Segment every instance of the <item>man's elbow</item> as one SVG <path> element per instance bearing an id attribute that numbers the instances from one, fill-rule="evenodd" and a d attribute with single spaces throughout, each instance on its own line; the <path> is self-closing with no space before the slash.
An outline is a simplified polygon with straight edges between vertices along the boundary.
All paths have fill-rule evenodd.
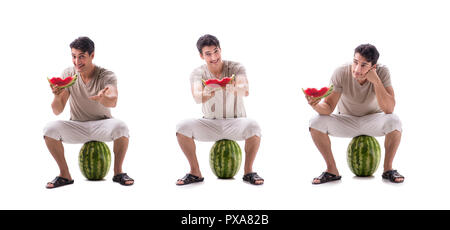
<path id="1" fill-rule="evenodd" d="M 392 114 L 394 110 L 392 109 L 387 109 L 382 111 L 386 114 Z"/>
<path id="2" fill-rule="evenodd" d="M 392 114 L 394 111 L 395 105 L 395 101 L 392 105 L 382 106 L 381 105 L 381 110 L 386 114 Z"/>
<path id="3" fill-rule="evenodd" d="M 382 111 L 386 114 L 392 114 L 394 111 L 394 107 L 389 107 L 391 108 L 381 108 Z"/>
<path id="4" fill-rule="evenodd" d="M 58 109 L 52 108 L 53 113 L 57 116 L 63 112 L 62 110 Z"/>

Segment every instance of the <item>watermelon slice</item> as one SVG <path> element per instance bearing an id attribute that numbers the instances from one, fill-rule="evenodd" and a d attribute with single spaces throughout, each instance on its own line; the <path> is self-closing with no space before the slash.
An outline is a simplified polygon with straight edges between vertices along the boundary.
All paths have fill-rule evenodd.
<path id="1" fill-rule="evenodd" d="M 230 77 L 226 77 L 221 80 L 215 79 L 202 80 L 203 86 L 210 85 L 213 87 L 224 87 L 228 84 L 235 80 L 235 76 L 234 74 Z"/>
<path id="2" fill-rule="evenodd" d="M 319 90 L 315 88 L 308 88 L 304 90 L 305 89 L 301 88 L 305 95 L 315 98 L 319 99 L 324 98 L 330 95 L 333 90 L 334 86 L 332 85 L 328 87 L 323 87 Z"/>
<path id="3" fill-rule="evenodd" d="M 63 79 L 59 77 L 55 77 L 51 78 L 52 79 L 47 78 L 50 84 L 51 84 L 58 88 L 65 88 L 69 87 L 73 85 L 77 79 L 77 74 L 73 75 L 75 76 L 69 76 Z"/>

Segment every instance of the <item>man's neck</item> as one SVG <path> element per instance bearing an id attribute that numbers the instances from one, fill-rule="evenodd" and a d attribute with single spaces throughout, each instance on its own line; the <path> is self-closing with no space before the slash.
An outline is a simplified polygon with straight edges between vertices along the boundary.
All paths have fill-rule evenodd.
<path id="1" fill-rule="evenodd" d="M 91 65 L 93 66 L 87 70 L 83 72 L 80 72 L 80 74 L 83 80 L 88 81 L 93 78 L 93 76 L 95 69 L 95 65 Z"/>
<path id="2" fill-rule="evenodd" d="M 214 77 L 220 77 L 220 76 L 222 73 L 224 64 L 222 60 L 220 64 L 220 66 L 219 64 L 216 68 L 216 66 L 212 66 L 212 67 L 208 65 L 208 70 L 212 73 Z"/>
<path id="3" fill-rule="evenodd" d="M 368 80 L 366 79 L 362 80 L 361 82 L 361 80 L 357 80 L 360 85 L 362 85 Z"/>

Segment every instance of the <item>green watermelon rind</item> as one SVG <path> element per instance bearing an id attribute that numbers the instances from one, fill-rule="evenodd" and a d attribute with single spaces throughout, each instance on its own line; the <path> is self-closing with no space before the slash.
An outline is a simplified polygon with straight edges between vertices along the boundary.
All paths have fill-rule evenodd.
<path id="1" fill-rule="evenodd" d="M 220 140 L 215 142 L 210 151 L 210 166 L 214 174 L 220 179 L 229 179 L 234 177 L 239 170 L 241 165 L 242 159 L 242 153 L 241 149 L 239 145 L 236 141 L 223 139 L 225 140 Z"/>
<path id="2" fill-rule="evenodd" d="M 102 180 L 107 174 L 110 168 L 111 164 L 111 153 L 109 147 L 103 142 L 96 141 L 92 141 L 84 144 L 81 149 L 79 153 L 79 167 L 82 174 L 85 177 L 89 180 Z"/>
<path id="3" fill-rule="evenodd" d="M 381 157 L 381 149 L 379 144 L 375 137 L 363 135 L 352 138 L 354 139 L 349 143 L 347 150 L 347 162 L 350 169 L 355 175 L 361 177 L 365 177 L 372 176 L 376 171 L 380 163 Z"/>
<path id="4" fill-rule="evenodd" d="M 76 73 L 73 77 L 73 80 L 67 84 L 63 86 L 56 86 L 54 87 L 62 89 L 67 88 L 73 85 L 76 81 L 78 77 Z M 48 82 L 52 85 L 53 85 L 50 80 L 51 79 L 47 77 Z"/>
<path id="5" fill-rule="evenodd" d="M 318 97 L 314 97 L 310 96 L 313 98 L 317 99 L 321 99 L 329 96 L 332 92 L 334 88 L 334 85 L 330 85 L 328 91 L 323 95 Z M 302 89 L 303 93 L 306 95 L 307 95 L 303 88 Z"/>

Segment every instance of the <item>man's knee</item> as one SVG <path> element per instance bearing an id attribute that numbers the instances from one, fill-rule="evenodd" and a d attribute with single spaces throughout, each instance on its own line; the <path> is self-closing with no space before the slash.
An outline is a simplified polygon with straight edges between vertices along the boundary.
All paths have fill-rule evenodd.
<path id="1" fill-rule="evenodd" d="M 310 119 L 309 125 L 309 129 L 310 133 L 312 130 L 313 132 L 318 131 L 325 134 L 328 129 L 328 124 L 331 118 L 330 116 L 326 115 L 318 115 Z"/>
<path id="2" fill-rule="evenodd" d="M 55 139 L 56 140 L 60 140 L 61 138 L 60 132 L 59 131 L 61 128 L 61 122 L 59 121 L 54 121 L 47 123 L 43 130 L 43 136 L 49 138 Z"/>
<path id="3" fill-rule="evenodd" d="M 255 120 L 251 119 L 247 119 L 247 121 L 244 133 L 245 133 L 244 135 L 246 139 L 256 136 L 259 137 L 261 137 L 261 129 L 259 125 Z"/>
<path id="4" fill-rule="evenodd" d="M 114 123 L 112 129 L 112 133 L 113 139 L 118 139 L 116 138 L 124 137 L 128 138 L 129 136 L 129 131 L 128 127 L 125 122 L 118 120 Z"/>
<path id="5" fill-rule="evenodd" d="M 176 126 L 176 135 L 182 135 L 187 137 L 192 138 L 193 134 L 193 119 L 188 119 L 186 120 L 180 121 Z"/>
<path id="6" fill-rule="evenodd" d="M 384 124 L 383 128 L 386 134 L 391 132 L 397 130 L 401 132 L 402 130 L 402 124 L 400 119 L 397 115 L 393 114 L 386 114 L 386 120 Z"/>

